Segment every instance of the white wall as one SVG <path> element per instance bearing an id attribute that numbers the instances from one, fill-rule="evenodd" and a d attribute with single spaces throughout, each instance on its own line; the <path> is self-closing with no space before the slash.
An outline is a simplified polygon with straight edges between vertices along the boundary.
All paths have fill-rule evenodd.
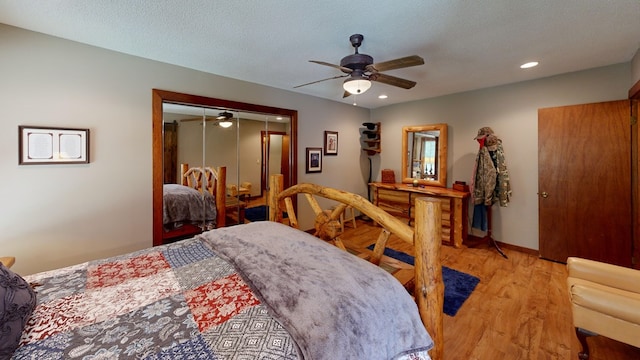
<path id="1" fill-rule="evenodd" d="M 640 81 L 640 47 L 635 54 L 631 61 L 631 74 L 632 84 L 634 84 Z"/>
<path id="2" fill-rule="evenodd" d="M 402 126 L 439 123 L 448 123 L 448 187 L 456 180 L 470 182 L 478 146 L 474 139 L 480 127 L 490 126 L 503 141 L 513 194 L 509 207 L 501 208 L 494 204 L 493 219 L 493 236 L 496 240 L 531 249 L 538 249 L 538 219 L 537 112 L 538 108 L 626 99 L 631 84 L 630 73 L 630 64 L 626 63 L 541 79 L 418 101 L 377 109 L 372 112 L 372 121 L 381 121 L 383 130 L 382 145 L 383 149 L 375 175 L 380 178 L 380 169 L 394 169 L 397 180 L 400 174 Z"/>
<path id="3" fill-rule="evenodd" d="M 240 137 L 238 162 L 241 166 L 240 167 L 239 179 L 237 173 L 227 173 L 227 183 L 241 184 L 243 182 L 249 182 L 252 184 L 250 196 L 261 196 L 261 189 L 262 163 L 261 158 L 262 154 L 261 143 L 261 132 L 265 130 L 265 122 L 250 120 L 241 120 L 240 127 Z M 280 140 L 280 146 L 276 146 L 277 142 L 271 142 L 271 153 L 269 169 L 274 169 L 273 173 L 277 174 L 281 173 L 280 161 L 280 157 L 282 150 L 282 143 Z M 268 125 L 269 131 L 288 132 L 288 124 L 283 123 L 269 122 Z M 277 138 L 281 139 L 282 135 Z M 274 161 L 277 166 L 274 166 Z"/>
<path id="4" fill-rule="evenodd" d="M 0 167 L 2 175 L 0 190 L 0 254 L 18 257 L 13 270 L 26 274 L 152 246 L 152 224 L 151 89 L 155 88 L 298 110 L 300 134 L 298 140 L 299 180 L 330 184 L 354 192 L 367 191 L 362 182 L 346 176 L 331 175 L 340 173 L 339 169 L 353 169 L 359 166 L 359 150 L 349 145 L 349 137 L 357 139 L 357 125 L 369 120 L 369 111 L 349 105 L 226 78 L 93 47 L 0 24 L 0 107 L 4 111 L 0 123 Z M 18 125 L 73 127 L 90 128 L 91 163 L 87 165 L 44 165 L 18 166 Z M 320 174 L 304 174 L 304 146 L 322 146 L 323 130 L 339 131 L 342 140 L 340 155 L 325 162 L 325 170 Z M 301 225 L 309 227 L 312 223 L 310 210 L 302 208 Z"/>

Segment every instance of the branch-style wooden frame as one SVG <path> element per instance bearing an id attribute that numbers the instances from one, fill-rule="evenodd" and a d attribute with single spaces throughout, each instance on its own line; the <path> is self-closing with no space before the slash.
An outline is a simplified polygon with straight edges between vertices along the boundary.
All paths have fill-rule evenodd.
<path id="1" fill-rule="evenodd" d="M 270 190 L 268 200 L 270 221 L 283 222 L 283 212 L 287 213 L 288 222 L 291 227 L 299 228 L 292 200 L 300 194 L 304 194 L 316 216 L 315 222 L 316 236 L 322 239 L 333 243 L 340 248 L 345 249 L 339 237 L 339 219 L 346 207 L 350 206 L 364 214 L 382 227 L 369 261 L 378 265 L 390 235 L 393 234 L 402 240 L 414 245 L 415 253 L 414 295 L 422 321 L 434 342 L 434 347 L 428 352 L 433 360 L 442 360 L 444 340 L 443 335 L 443 319 L 444 287 L 440 254 L 442 231 L 442 205 L 440 199 L 428 197 L 416 198 L 416 225 L 415 230 L 359 195 L 314 184 L 302 183 L 283 190 L 283 175 L 271 175 L 270 180 Z M 333 210 L 324 211 L 313 196 L 317 196 L 340 202 Z"/>

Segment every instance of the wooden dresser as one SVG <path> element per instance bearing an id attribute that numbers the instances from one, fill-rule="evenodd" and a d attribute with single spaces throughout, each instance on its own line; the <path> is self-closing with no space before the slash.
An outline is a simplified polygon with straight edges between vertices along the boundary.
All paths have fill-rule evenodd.
<path id="1" fill-rule="evenodd" d="M 414 203 L 416 198 L 426 196 L 440 198 L 442 202 L 442 240 L 444 244 L 451 245 L 457 248 L 461 247 L 462 243 L 467 239 L 468 227 L 468 210 L 469 192 L 455 190 L 441 187 L 423 186 L 415 187 L 410 184 L 370 182 L 373 192 L 373 203 L 382 209 L 393 215 L 407 219 L 410 226 L 414 218 Z"/>

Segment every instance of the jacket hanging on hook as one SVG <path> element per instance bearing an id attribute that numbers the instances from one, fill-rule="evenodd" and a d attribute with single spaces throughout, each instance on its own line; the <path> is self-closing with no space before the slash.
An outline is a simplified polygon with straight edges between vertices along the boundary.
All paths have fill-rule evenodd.
<path id="1" fill-rule="evenodd" d="M 471 194 L 474 207 L 474 211 L 472 227 L 487 230 L 486 206 L 490 206 L 494 203 L 498 202 L 500 206 L 506 207 L 512 195 L 502 142 L 494 133 L 492 129 L 488 127 L 484 127 L 479 130 L 475 140 L 477 140 L 480 146 L 473 172 L 471 184 Z"/>

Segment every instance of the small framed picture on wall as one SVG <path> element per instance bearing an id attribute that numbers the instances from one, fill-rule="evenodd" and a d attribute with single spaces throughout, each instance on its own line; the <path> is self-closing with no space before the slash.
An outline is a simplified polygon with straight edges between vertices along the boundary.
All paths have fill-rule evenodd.
<path id="1" fill-rule="evenodd" d="M 66 164 L 85 164 L 89 163 L 89 129 L 60 128 L 54 127 L 24 126 L 19 126 L 19 165 Z"/>
<path id="2" fill-rule="evenodd" d="M 338 153 L 338 132 L 332 131 L 325 131 L 324 134 L 324 155 L 337 155 Z"/>
<path id="3" fill-rule="evenodd" d="M 320 173 L 322 170 L 322 148 L 311 148 L 307 147 L 306 150 L 306 173 Z"/>

